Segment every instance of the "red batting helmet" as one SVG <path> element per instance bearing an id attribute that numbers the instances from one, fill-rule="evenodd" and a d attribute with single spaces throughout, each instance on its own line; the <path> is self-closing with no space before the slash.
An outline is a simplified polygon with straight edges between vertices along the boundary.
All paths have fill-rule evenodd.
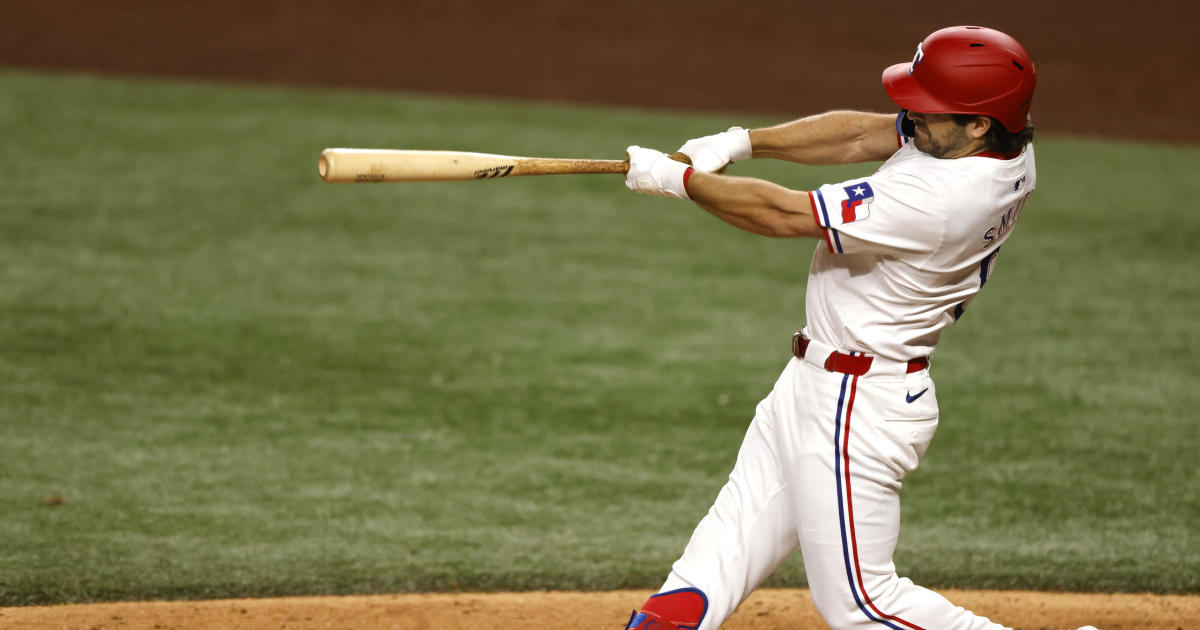
<path id="1" fill-rule="evenodd" d="M 1000 121 L 1010 132 L 1018 132 L 1025 128 L 1036 83 L 1036 70 L 1027 52 L 1015 39 L 999 31 L 977 26 L 959 26 L 941 29 L 931 34 L 921 42 L 911 63 L 896 64 L 885 69 L 882 76 L 883 86 L 893 101 L 903 108 L 924 113 L 953 113 L 991 116 Z"/>

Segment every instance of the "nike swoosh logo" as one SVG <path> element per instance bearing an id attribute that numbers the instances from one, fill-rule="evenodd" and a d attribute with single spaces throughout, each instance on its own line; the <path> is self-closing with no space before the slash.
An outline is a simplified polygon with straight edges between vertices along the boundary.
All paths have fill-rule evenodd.
<path id="1" fill-rule="evenodd" d="M 918 399 L 928 391 L 928 388 L 926 388 L 914 395 L 906 392 L 906 399 L 908 403 L 912 403 Z"/>

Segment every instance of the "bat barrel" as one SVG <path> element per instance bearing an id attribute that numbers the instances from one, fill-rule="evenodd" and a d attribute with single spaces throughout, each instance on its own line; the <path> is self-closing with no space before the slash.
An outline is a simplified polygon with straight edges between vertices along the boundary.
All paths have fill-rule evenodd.
<path id="1" fill-rule="evenodd" d="M 454 151 L 437 151 L 329 148 L 323 151 L 318 162 L 318 173 L 324 181 L 334 183 L 410 182 L 491 179 L 513 176 L 559 174 L 625 173 L 629 164 L 623 160 L 592 160 L 520 157 L 514 156 Z"/>

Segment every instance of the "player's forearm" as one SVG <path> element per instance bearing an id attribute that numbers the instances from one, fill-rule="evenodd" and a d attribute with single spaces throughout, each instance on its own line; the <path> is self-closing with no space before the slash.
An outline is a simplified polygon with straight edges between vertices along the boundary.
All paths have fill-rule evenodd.
<path id="1" fill-rule="evenodd" d="M 808 194 L 802 191 L 794 191 L 764 180 L 740 177 L 734 177 L 694 172 L 687 183 L 688 194 L 692 200 L 707 211 L 733 226 L 757 234 L 773 237 L 821 236 L 822 228 L 816 224 Z"/>
<path id="2" fill-rule="evenodd" d="M 750 130 L 750 139 L 754 158 L 773 158 L 814 165 L 841 164 L 884 160 L 897 149 L 895 126 L 895 115 L 848 111 L 832 111 L 771 127 Z"/>

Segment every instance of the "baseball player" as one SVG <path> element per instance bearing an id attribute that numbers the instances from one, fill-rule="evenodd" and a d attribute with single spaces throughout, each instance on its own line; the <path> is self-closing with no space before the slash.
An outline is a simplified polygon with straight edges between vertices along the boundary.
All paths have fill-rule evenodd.
<path id="1" fill-rule="evenodd" d="M 801 549 L 813 602 L 831 628 L 888 628 L 894 630 L 999 630 L 1003 627 L 897 575 L 892 558 L 899 532 L 901 480 L 918 465 L 938 425 L 938 402 L 928 363 L 942 331 L 960 318 L 994 271 L 998 255 L 1037 184 L 1029 109 L 1036 82 L 1035 64 L 1015 38 L 991 29 L 964 25 L 935 31 L 920 43 L 911 62 L 885 68 L 882 83 L 901 115 L 835 111 L 763 129 L 735 129 L 686 142 L 679 150 L 691 157 L 691 167 L 654 150 L 630 146 L 627 186 L 636 192 L 688 199 L 735 227 L 766 236 L 819 238 L 807 281 L 806 327 L 794 334 L 791 359 L 768 396 L 759 404 L 728 480 L 659 591 L 631 616 L 626 630 L 716 629 L 793 550 Z M 793 191 L 763 180 L 717 175 L 729 162 L 767 157 L 814 165 L 885 161 L 874 173 L 809 191 Z"/>

